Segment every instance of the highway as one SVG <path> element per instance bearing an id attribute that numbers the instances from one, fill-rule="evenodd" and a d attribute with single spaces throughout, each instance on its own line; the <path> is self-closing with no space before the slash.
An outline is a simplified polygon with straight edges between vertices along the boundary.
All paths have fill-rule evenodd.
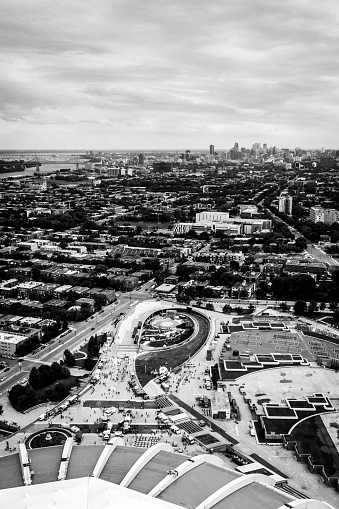
<path id="1" fill-rule="evenodd" d="M 29 373 L 33 366 L 38 366 L 44 363 L 50 363 L 63 359 L 63 353 L 66 348 L 73 351 L 79 348 L 82 343 L 88 341 L 89 337 L 98 333 L 103 330 L 108 331 L 113 329 L 112 322 L 115 319 L 121 314 L 127 312 L 130 306 L 135 302 L 145 300 L 150 297 L 149 292 L 151 287 L 154 283 L 153 279 L 141 286 L 140 289 L 127 293 L 121 294 L 118 302 L 111 304 L 85 321 L 72 324 L 75 328 L 62 338 L 57 338 L 50 343 L 42 350 L 34 355 L 30 354 L 22 358 L 21 367 L 21 372 L 19 363 L 11 367 L 10 371 L 6 373 L 0 371 L 0 377 L 6 376 L 6 380 L 0 383 L 0 395 L 8 390 L 14 385 L 23 381 L 24 378 L 28 378 Z"/>

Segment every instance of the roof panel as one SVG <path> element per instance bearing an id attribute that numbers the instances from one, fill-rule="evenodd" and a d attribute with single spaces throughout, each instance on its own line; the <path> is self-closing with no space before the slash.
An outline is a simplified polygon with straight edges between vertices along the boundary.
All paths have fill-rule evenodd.
<path id="1" fill-rule="evenodd" d="M 60 464 L 63 448 L 63 446 L 50 446 L 52 447 L 47 447 L 28 450 L 28 456 L 31 460 L 32 465 L 31 466 L 34 473 L 32 476 L 32 483 L 34 484 L 45 483 L 53 481 L 57 481 Z"/>
<path id="2" fill-rule="evenodd" d="M 134 479 L 129 486 L 129 488 L 145 494 L 149 493 L 153 487 L 157 485 L 167 474 L 167 469 L 174 469 L 187 460 L 187 457 L 177 453 L 173 453 L 165 451 L 160 451 L 141 471 Z"/>
<path id="3" fill-rule="evenodd" d="M 1 471 L 0 480 L 0 489 L 9 488 L 20 486 L 23 486 L 23 482 L 20 461 L 18 452 L 5 457 L 0 458 L 0 473 Z"/>
<path id="4" fill-rule="evenodd" d="M 158 498 L 189 508 L 196 507 L 204 500 L 227 483 L 241 476 L 236 472 L 232 472 L 223 468 L 208 463 L 204 463 L 192 469 L 186 474 L 179 478 L 160 494 Z"/>
<path id="5" fill-rule="evenodd" d="M 73 447 L 68 469 L 67 475 L 67 479 L 71 479 L 81 477 L 90 476 L 92 473 L 99 457 L 105 446 L 106 445 L 80 445 Z"/>
<path id="6" fill-rule="evenodd" d="M 146 450 L 147 449 L 141 448 L 121 446 L 117 446 L 108 460 L 99 478 L 111 482 L 115 484 L 119 484 L 133 465 Z"/>
<path id="7" fill-rule="evenodd" d="M 247 486 L 240 489 L 213 506 L 213 509 L 276 509 L 284 505 L 284 502 L 290 502 L 291 498 L 282 492 L 280 493 L 255 482 Z"/>

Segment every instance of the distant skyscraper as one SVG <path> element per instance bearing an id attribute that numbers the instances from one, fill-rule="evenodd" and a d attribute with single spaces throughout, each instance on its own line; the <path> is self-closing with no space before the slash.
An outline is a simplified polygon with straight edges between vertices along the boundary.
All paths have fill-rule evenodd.
<path id="1" fill-rule="evenodd" d="M 214 155 L 214 145 L 210 145 L 210 155 Z"/>
<path id="2" fill-rule="evenodd" d="M 140 153 L 138 159 L 138 163 L 139 165 L 143 165 L 145 161 L 145 157 L 143 153 Z"/>
<path id="3" fill-rule="evenodd" d="M 239 143 L 237 142 L 235 142 L 234 147 L 234 149 L 239 150 Z"/>
<path id="4" fill-rule="evenodd" d="M 280 194 L 279 201 L 279 212 L 282 212 L 290 216 L 292 215 L 292 210 L 293 198 L 287 192 L 283 192 Z"/>

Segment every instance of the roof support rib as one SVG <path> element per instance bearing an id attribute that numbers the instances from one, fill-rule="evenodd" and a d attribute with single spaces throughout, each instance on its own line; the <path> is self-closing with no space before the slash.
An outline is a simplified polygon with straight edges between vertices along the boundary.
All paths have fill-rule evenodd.
<path id="1" fill-rule="evenodd" d="M 170 451 L 172 447 L 165 443 L 158 443 L 149 448 L 145 452 L 134 464 L 131 468 L 126 474 L 124 478 L 119 485 L 127 488 L 140 471 L 146 466 L 148 462 L 152 460 L 159 452 L 164 451 Z"/>

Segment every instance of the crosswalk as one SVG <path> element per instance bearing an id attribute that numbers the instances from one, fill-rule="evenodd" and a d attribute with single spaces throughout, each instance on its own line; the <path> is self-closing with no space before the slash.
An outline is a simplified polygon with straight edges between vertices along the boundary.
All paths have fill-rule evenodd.
<path id="1" fill-rule="evenodd" d="M 137 345 L 127 345 L 121 344 L 123 345 L 118 345 L 118 350 L 117 352 L 119 357 L 127 356 L 132 357 L 136 355 L 138 350 L 138 349 Z"/>

